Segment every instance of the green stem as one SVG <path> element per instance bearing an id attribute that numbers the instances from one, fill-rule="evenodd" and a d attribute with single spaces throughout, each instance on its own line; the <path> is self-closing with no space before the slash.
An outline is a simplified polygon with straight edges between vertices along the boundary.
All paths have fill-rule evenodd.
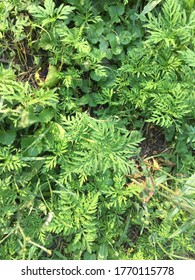
<path id="1" fill-rule="evenodd" d="M 157 242 L 158 245 L 164 253 L 168 256 L 169 256 L 170 259 L 173 260 L 172 256 L 165 250 L 159 242 Z"/>
<path id="2" fill-rule="evenodd" d="M 20 225 L 18 221 L 18 225 L 17 226 L 23 238 L 23 243 L 22 247 L 23 245 L 22 252 L 22 256 L 23 260 L 25 260 L 25 256 L 26 246 L 26 237 L 23 230 Z"/>
<path id="3" fill-rule="evenodd" d="M 49 250 L 44 247 L 43 246 L 36 243 L 32 241 L 27 239 L 27 242 L 30 243 L 30 244 L 35 246 L 41 249 L 47 253 L 47 254 L 51 255 L 51 250 Z"/>
<path id="4" fill-rule="evenodd" d="M 177 196 L 177 194 L 169 188 L 166 186 L 162 184 L 159 184 L 160 187 L 164 189 L 168 192 L 175 196 Z"/>
<path id="5" fill-rule="evenodd" d="M 173 258 L 181 259 L 185 260 L 189 260 L 191 259 L 187 258 L 173 254 L 169 254 L 162 246 L 158 241 L 157 243 L 159 247 L 160 247 L 163 252 L 169 256 L 171 260 L 175 260 Z"/>
<path id="6" fill-rule="evenodd" d="M 10 233 L 8 233 L 1 241 L 0 239 L 0 244 L 4 242 L 14 231 L 16 231 L 17 228 L 15 228 L 11 230 Z"/>

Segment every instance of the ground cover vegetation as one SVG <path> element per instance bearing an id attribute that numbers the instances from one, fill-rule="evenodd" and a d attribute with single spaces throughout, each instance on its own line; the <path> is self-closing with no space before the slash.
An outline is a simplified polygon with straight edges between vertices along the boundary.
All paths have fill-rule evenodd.
<path id="1" fill-rule="evenodd" d="M 193 0 L 112 0 L 66 0 L 62 1 L 46 0 L 42 1 L 30 0 L 8 0 L 0 2 L 0 259 L 12 260 L 21 259 L 37 260 L 48 259 L 79 259 L 193 259 L 195 255 L 195 162 L 194 158 L 195 140 L 195 35 L 195 4 Z"/>

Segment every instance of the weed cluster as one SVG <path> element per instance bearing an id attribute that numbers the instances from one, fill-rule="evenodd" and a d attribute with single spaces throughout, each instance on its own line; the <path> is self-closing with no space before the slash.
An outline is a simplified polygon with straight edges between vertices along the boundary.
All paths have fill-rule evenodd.
<path id="1" fill-rule="evenodd" d="M 156 1 L 136 0 L 115 0 L 111 1 L 77 0 L 56 1 L 52 0 L 8 0 L 0 2 L 0 205 L 0 259 L 12 260 L 21 259 L 37 260 L 48 259 L 192 259 L 195 255 L 194 239 L 195 235 L 195 163 L 194 159 L 195 141 L 195 79 L 195 4 L 193 0 L 160 0 Z"/>

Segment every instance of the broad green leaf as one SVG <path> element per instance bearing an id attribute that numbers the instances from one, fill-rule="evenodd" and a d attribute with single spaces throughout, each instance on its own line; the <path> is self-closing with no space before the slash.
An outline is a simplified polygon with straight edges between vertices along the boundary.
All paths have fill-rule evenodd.
<path id="1" fill-rule="evenodd" d="M 132 36 L 130 32 L 125 30 L 124 30 L 122 31 L 121 31 L 119 35 L 120 41 L 121 44 L 125 45 L 129 44 L 132 39 Z"/>
<path id="2" fill-rule="evenodd" d="M 114 55 L 118 55 L 122 53 L 123 49 L 123 47 L 118 45 L 118 46 L 112 48 L 112 51 Z"/>
<path id="3" fill-rule="evenodd" d="M 104 244 L 100 245 L 98 252 L 98 260 L 106 260 L 108 255 L 108 248 L 107 244 Z"/>
<path id="4" fill-rule="evenodd" d="M 37 142 L 37 137 L 33 135 L 25 137 L 21 139 L 21 148 L 25 150 L 25 155 L 28 156 L 34 157 L 41 153 L 43 146 L 41 141 Z M 35 143 L 34 145 L 32 144 Z"/>
<path id="5" fill-rule="evenodd" d="M 118 43 L 120 43 L 119 38 L 117 43 L 116 34 L 113 33 L 115 32 L 111 32 L 107 34 L 106 37 L 110 43 L 111 47 L 113 44 L 114 46 Z"/>
<path id="6" fill-rule="evenodd" d="M 24 128 L 28 127 L 37 122 L 39 122 L 39 119 L 35 114 L 32 107 L 27 110 L 25 110 L 21 113 L 21 117 L 19 123 L 19 127 Z"/>
<path id="7" fill-rule="evenodd" d="M 0 131 L 0 143 L 4 145 L 11 145 L 14 141 L 16 137 L 16 132 L 14 131 L 9 130 L 5 131 L 1 130 L 3 131 Z"/>
<path id="8" fill-rule="evenodd" d="M 111 21 L 114 22 L 120 22 L 120 18 L 119 18 L 122 14 L 123 16 L 123 14 L 125 10 L 124 4 L 120 3 L 118 3 L 118 4 L 114 6 L 110 6 L 108 9 L 109 14 L 111 18 Z"/>
<path id="9" fill-rule="evenodd" d="M 98 94 L 94 93 L 88 93 L 84 95 L 79 99 L 79 105 L 84 105 L 89 104 L 89 106 L 93 107 L 97 106 L 97 102 L 95 100 L 95 96 Z"/>
<path id="10" fill-rule="evenodd" d="M 94 254 L 90 254 L 90 253 L 86 251 L 84 254 L 84 255 L 83 259 L 86 260 L 96 260 L 96 255 Z"/>
<path id="11" fill-rule="evenodd" d="M 45 109 L 42 111 L 41 112 L 39 115 L 39 118 L 42 123 L 47 123 L 52 119 L 54 115 L 54 111 L 52 109 L 48 108 L 46 109 Z"/>
<path id="12" fill-rule="evenodd" d="M 101 76 L 99 76 L 94 70 L 90 72 L 90 76 L 92 80 L 96 81 L 100 81 L 101 80 Z"/>
<path id="13" fill-rule="evenodd" d="M 123 48 L 120 44 L 120 40 L 119 36 L 114 33 L 115 32 L 111 32 L 106 35 L 108 36 L 106 36 L 110 44 L 112 53 L 115 55 L 119 55 L 122 52 Z"/>

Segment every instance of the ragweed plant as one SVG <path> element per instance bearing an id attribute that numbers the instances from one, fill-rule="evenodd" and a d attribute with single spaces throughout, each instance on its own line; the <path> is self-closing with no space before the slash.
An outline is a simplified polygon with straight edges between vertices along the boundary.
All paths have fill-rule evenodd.
<path id="1" fill-rule="evenodd" d="M 102 1 L 76 0 L 58 1 L 51 0 L 37 1 L 27 0 L 13 1 L 0 2 L 0 220 L 0 258 L 12 260 L 19 259 L 39 260 L 50 259 L 193 259 L 195 249 L 193 244 L 194 234 L 194 144 L 195 138 L 194 131 L 194 69 L 195 65 L 194 44 L 195 16 L 194 9 L 194 1 L 178 0 L 152 1 Z"/>

